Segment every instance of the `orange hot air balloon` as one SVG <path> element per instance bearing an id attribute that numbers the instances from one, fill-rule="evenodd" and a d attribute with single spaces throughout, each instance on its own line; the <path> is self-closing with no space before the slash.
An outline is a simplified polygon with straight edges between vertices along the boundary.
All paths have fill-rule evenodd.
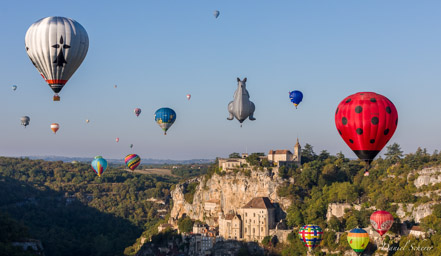
<path id="1" fill-rule="evenodd" d="M 370 220 L 372 227 L 382 236 L 389 230 L 394 222 L 394 218 L 393 217 L 389 212 L 385 211 L 376 211 L 371 215 Z"/>
<path id="2" fill-rule="evenodd" d="M 59 129 L 59 124 L 57 123 L 52 123 L 51 125 L 51 129 L 54 133 L 55 135 L 56 133 Z"/>

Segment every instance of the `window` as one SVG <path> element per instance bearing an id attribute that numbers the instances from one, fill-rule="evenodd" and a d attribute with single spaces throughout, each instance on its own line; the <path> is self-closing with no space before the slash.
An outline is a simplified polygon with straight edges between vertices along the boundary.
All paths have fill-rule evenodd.
<path id="1" fill-rule="evenodd" d="M 253 235 L 255 232 L 255 228 L 253 228 Z"/>
<path id="2" fill-rule="evenodd" d="M 247 232 L 247 228 L 245 228 L 245 234 Z"/>
<path id="3" fill-rule="evenodd" d="M 245 213 L 245 217 L 247 217 L 247 213 Z"/>
<path id="4" fill-rule="evenodd" d="M 263 232 L 263 227 L 261 227 L 261 232 Z"/>
<path id="5" fill-rule="evenodd" d="M 253 213 L 253 217 L 257 216 L 255 215 L 257 214 Z"/>

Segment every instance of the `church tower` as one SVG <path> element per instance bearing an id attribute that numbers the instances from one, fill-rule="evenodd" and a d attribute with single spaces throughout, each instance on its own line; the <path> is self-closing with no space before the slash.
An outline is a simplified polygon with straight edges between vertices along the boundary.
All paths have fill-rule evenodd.
<path id="1" fill-rule="evenodd" d="M 297 163 L 301 164 L 301 146 L 300 146 L 298 138 L 297 137 L 297 141 L 294 147 L 294 151 L 293 160 L 299 162 Z"/>

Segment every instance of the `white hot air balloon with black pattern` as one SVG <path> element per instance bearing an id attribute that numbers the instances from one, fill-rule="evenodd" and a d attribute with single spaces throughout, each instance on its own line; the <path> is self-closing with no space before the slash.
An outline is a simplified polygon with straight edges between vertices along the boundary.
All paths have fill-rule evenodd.
<path id="1" fill-rule="evenodd" d="M 58 94 L 67 82 L 79 67 L 86 56 L 88 51 L 89 43 L 88 35 L 85 29 L 76 21 L 69 18 L 61 17 L 47 17 L 39 20 L 30 26 L 26 33 L 25 40 L 25 45 L 27 53 L 31 61 L 54 92 L 55 92 L 54 101 L 59 101 Z"/>

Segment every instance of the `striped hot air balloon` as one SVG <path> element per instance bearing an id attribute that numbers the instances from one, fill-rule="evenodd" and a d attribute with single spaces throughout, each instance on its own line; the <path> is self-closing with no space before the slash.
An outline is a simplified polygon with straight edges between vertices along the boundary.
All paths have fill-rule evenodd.
<path id="1" fill-rule="evenodd" d="M 298 233 L 299 237 L 302 242 L 310 251 L 319 245 L 322 240 L 323 231 L 322 231 L 321 227 L 316 225 L 310 224 L 309 224 L 300 228 L 299 232 Z"/>
<path id="2" fill-rule="evenodd" d="M 55 135 L 56 133 L 59 129 L 59 124 L 57 123 L 52 123 L 50 127 L 51 129 L 54 133 Z"/>
<path id="3" fill-rule="evenodd" d="M 357 228 L 351 230 L 348 234 L 347 238 L 348 242 L 351 247 L 357 254 L 361 254 L 365 249 L 369 243 L 369 236 L 367 232 L 363 229 Z"/>
<path id="4" fill-rule="evenodd" d="M 86 30 L 76 21 L 69 18 L 61 17 L 47 17 L 37 21 L 29 27 L 25 37 L 25 43 L 26 51 L 32 63 L 37 69 L 43 78 L 55 93 L 54 101 L 60 101 L 58 94 L 80 65 L 86 56 L 89 45 L 89 40 Z"/>
<path id="5" fill-rule="evenodd" d="M 125 157 L 125 162 L 129 169 L 134 170 L 138 167 L 141 162 L 141 158 L 136 154 L 130 154 Z"/>
<path id="6" fill-rule="evenodd" d="M 102 176 L 101 175 L 107 168 L 107 161 L 101 156 L 96 156 L 92 162 L 91 165 L 92 168 L 98 176 Z"/>
<path id="7" fill-rule="evenodd" d="M 389 230 L 394 222 L 394 218 L 393 217 L 389 212 L 385 211 L 375 211 L 370 217 L 370 222 L 373 228 L 382 236 Z"/>

